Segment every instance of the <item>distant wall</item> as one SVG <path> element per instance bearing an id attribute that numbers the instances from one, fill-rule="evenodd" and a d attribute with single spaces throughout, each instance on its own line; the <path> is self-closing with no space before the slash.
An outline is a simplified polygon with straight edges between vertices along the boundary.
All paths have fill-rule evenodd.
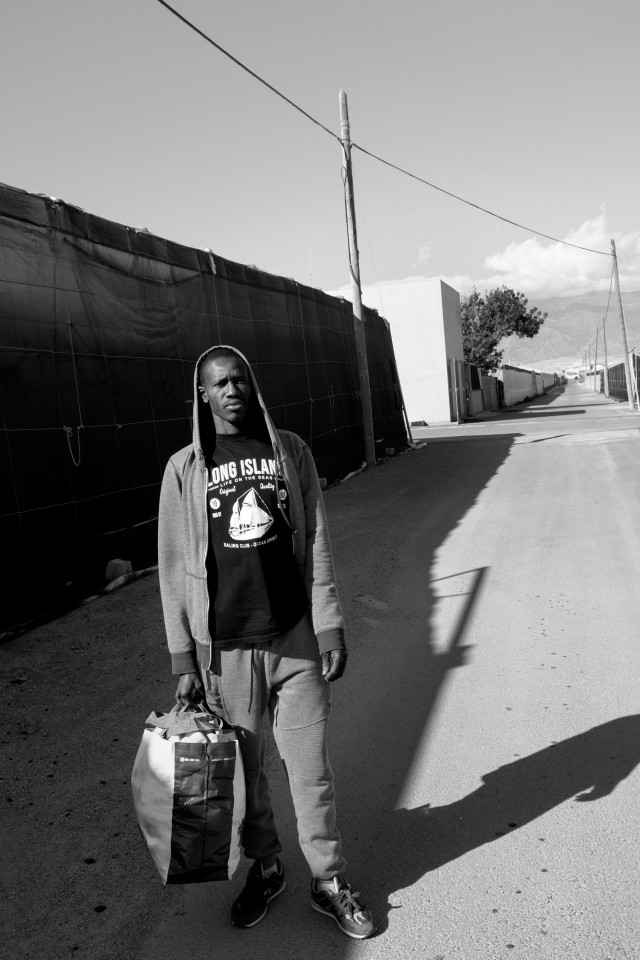
<path id="1" fill-rule="evenodd" d="M 598 373 L 585 376 L 584 383 L 589 389 L 597 393 L 604 392 L 603 374 L 600 372 Z M 624 397 L 620 399 L 626 399 L 626 388 L 624 391 Z"/>
<path id="2" fill-rule="evenodd" d="M 554 373 L 544 373 L 517 367 L 507 364 L 503 364 L 498 373 L 498 378 L 502 381 L 504 389 L 503 404 L 507 407 L 544 394 L 557 382 Z"/>
<path id="3" fill-rule="evenodd" d="M 441 305 L 444 330 L 446 355 L 448 359 L 464 360 L 464 352 L 462 332 L 460 297 L 459 292 L 442 281 L 439 281 L 440 287 Z"/>
<path id="4" fill-rule="evenodd" d="M 508 407 L 534 397 L 536 395 L 535 388 L 534 375 L 532 371 L 514 367 L 508 365 L 504 365 L 499 372 L 498 376 L 502 380 L 504 388 L 504 405 Z"/>

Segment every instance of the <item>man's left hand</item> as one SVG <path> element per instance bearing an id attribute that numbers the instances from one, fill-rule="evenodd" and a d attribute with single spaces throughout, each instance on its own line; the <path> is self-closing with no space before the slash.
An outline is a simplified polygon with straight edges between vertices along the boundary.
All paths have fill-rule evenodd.
<path id="1" fill-rule="evenodd" d="M 322 654 L 322 669 L 323 677 L 326 681 L 331 682 L 340 678 L 344 673 L 347 663 L 347 651 L 344 649 L 336 649 Z"/>

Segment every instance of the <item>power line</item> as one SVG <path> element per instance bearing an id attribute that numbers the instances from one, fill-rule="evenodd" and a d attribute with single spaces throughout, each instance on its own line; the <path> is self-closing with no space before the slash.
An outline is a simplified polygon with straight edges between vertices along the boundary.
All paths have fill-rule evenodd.
<path id="1" fill-rule="evenodd" d="M 459 196 L 380 157 L 352 141 L 351 146 L 375 160 L 391 168 L 448 196 L 504 222 L 549 240 L 577 249 L 592 253 L 612 257 L 611 253 L 575 244 L 546 234 L 515 221 L 502 216 L 490 210 Z M 156 0 L 165 8 L 210 44 L 251 76 L 270 90 L 309 120 L 342 144 L 342 140 L 330 129 L 269 83 L 248 67 L 190 21 L 164 0 Z"/>
<path id="2" fill-rule="evenodd" d="M 609 256 L 613 255 L 608 252 L 589 248 L 556 238 L 509 219 L 457 195 L 422 178 L 374 154 L 353 141 L 352 147 L 380 162 L 411 178 L 416 180 L 463 203 L 502 221 L 555 242 L 588 252 Z"/>
<path id="3" fill-rule="evenodd" d="M 605 328 L 605 325 L 609 310 L 612 290 L 614 272 L 612 265 L 612 270 L 606 310 L 603 319 L 602 326 L 603 332 Z M 595 341 L 598 332 L 601 326 L 597 325 L 596 330 L 596 336 L 591 339 L 586 346 L 590 347 L 591 343 Z"/>
<path id="4" fill-rule="evenodd" d="M 164 0 L 157 0 L 159 3 L 209 43 L 255 79 L 265 86 L 288 104 L 339 142 L 341 142 L 339 137 L 331 130 L 261 77 L 234 56 L 171 6 Z"/>

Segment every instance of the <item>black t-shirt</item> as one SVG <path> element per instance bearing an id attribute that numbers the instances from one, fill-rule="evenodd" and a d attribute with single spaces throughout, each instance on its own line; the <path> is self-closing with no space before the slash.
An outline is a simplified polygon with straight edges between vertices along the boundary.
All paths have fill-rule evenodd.
<path id="1" fill-rule="evenodd" d="M 306 593 L 294 559 L 292 533 L 288 521 L 288 497 L 282 476 L 276 477 L 276 462 L 272 446 L 240 434 L 218 435 L 214 454 L 208 466 L 207 500 L 209 524 L 209 545 L 207 565 L 210 602 L 209 621 L 210 634 L 217 646 L 239 641 L 254 642 L 269 640 L 287 631 L 300 620 L 308 604 Z"/>

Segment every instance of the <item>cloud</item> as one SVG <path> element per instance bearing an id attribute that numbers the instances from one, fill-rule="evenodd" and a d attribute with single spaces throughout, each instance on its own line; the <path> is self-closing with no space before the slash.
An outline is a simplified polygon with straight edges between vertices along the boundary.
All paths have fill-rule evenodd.
<path id="1" fill-rule="evenodd" d="M 477 278 L 462 274 L 440 277 L 465 296 L 474 287 L 481 291 L 504 285 L 534 297 L 574 295 L 592 291 L 608 291 L 611 278 L 612 261 L 610 257 L 575 248 L 584 247 L 610 253 L 610 238 L 615 239 L 622 290 L 640 290 L 640 230 L 625 234 L 616 234 L 608 229 L 604 205 L 597 216 L 570 230 L 563 239 L 566 243 L 555 242 L 536 237 L 510 243 L 503 249 L 486 257 L 484 262 L 485 274 Z M 428 244 L 429 253 L 433 244 Z"/>
<path id="2" fill-rule="evenodd" d="M 415 270 L 419 267 L 425 267 L 431 256 L 432 251 L 435 245 L 435 241 L 428 241 L 419 248 L 417 256 L 417 262 L 413 264 L 411 269 Z"/>
<path id="3" fill-rule="evenodd" d="M 640 230 L 624 234 L 611 231 L 607 225 L 606 210 L 603 205 L 597 216 L 570 230 L 563 239 L 566 243 L 530 237 L 520 242 L 511 242 L 501 250 L 487 256 L 483 265 L 485 272 L 480 277 L 461 274 L 430 276 L 424 271 L 388 283 L 412 284 L 431 279 L 441 279 L 465 297 L 475 286 L 480 292 L 504 285 L 523 293 L 529 298 L 543 299 L 554 296 L 574 296 L 589 292 L 608 291 L 611 280 L 612 260 L 610 253 L 610 239 L 615 240 L 622 293 L 640 290 Z M 428 263 L 437 241 L 427 241 L 419 248 L 413 270 Z M 350 297 L 350 286 L 346 286 L 333 294 Z M 586 247 L 603 253 L 593 253 L 577 247 Z"/>
<path id="4" fill-rule="evenodd" d="M 603 206 L 597 216 L 570 230 L 563 239 L 572 246 L 535 237 L 517 243 L 513 242 L 500 251 L 487 257 L 483 265 L 490 273 L 474 283 L 479 288 L 492 288 L 503 284 L 533 296 L 569 295 L 609 289 L 612 264 L 611 257 L 575 248 L 584 247 L 609 253 L 611 236 L 615 240 L 619 266 L 621 285 L 628 290 L 640 289 L 640 231 L 617 235 L 608 229 L 605 210 Z"/>

